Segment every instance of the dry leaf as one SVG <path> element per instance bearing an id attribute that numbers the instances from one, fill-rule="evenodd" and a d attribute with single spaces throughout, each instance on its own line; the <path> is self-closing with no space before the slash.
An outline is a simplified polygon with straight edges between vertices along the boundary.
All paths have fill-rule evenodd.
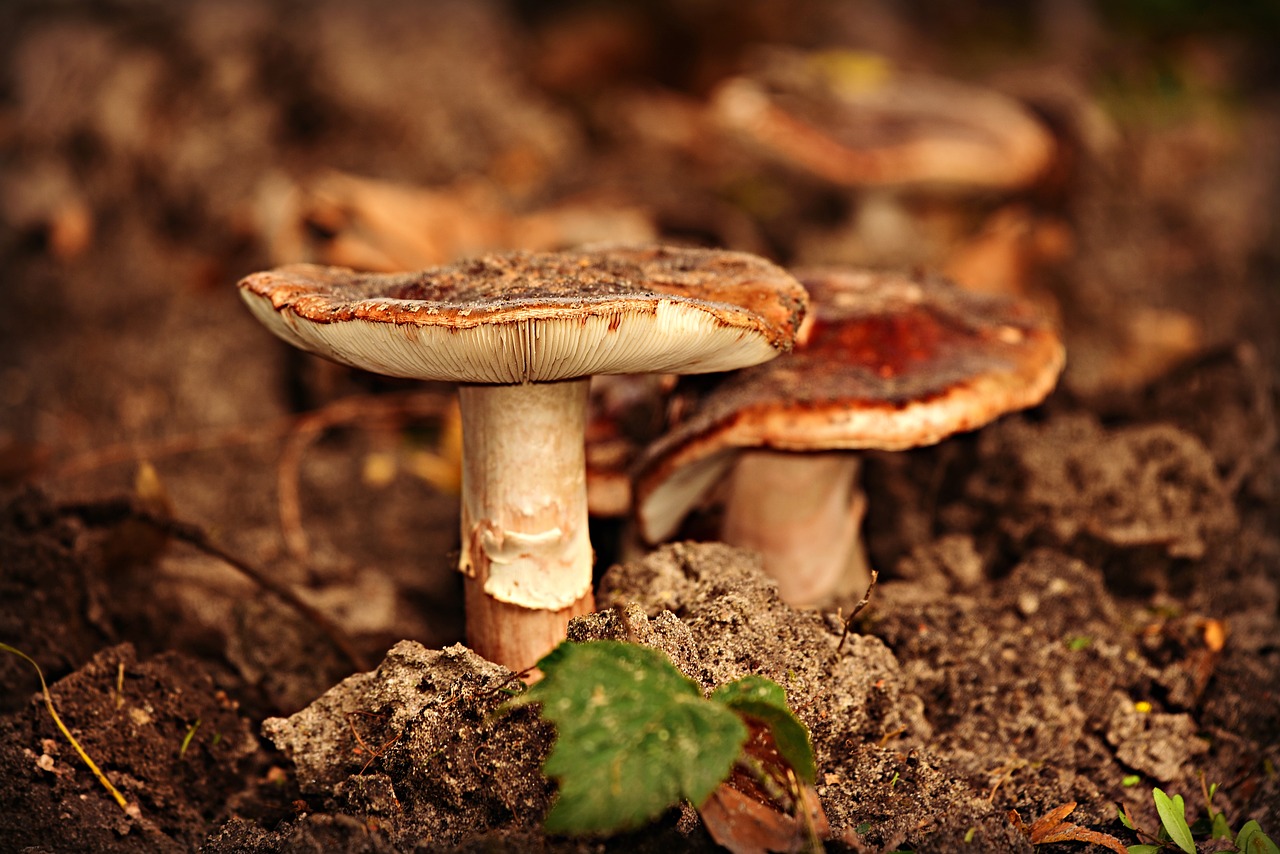
<path id="1" fill-rule="evenodd" d="M 1010 810 L 1009 815 L 1010 821 L 1025 833 L 1033 845 L 1070 841 L 1078 841 L 1098 845 L 1123 854 L 1127 854 L 1127 849 L 1120 840 L 1111 835 L 1081 827 L 1064 819 L 1076 808 L 1077 802 L 1064 803 L 1033 823 L 1029 829 L 1025 827 L 1016 811 Z"/>

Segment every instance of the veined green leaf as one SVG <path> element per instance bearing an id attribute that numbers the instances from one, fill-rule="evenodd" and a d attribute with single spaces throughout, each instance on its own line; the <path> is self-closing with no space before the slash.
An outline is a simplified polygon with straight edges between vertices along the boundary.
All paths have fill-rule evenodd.
<path id="1" fill-rule="evenodd" d="M 556 724 L 558 738 L 544 765 L 544 772 L 559 783 L 559 795 L 545 822 L 551 833 L 608 833 L 641 826 L 684 797 L 699 806 L 729 774 L 748 734 L 745 724 L 725 705 L 705 701 L 699 687 L 680 673 L 662 652 L 648 647 L 612 641 L 563 643 L 537 663 L 545 678 L 508 704 L 542 703 L 542 716 Z"/>
<path id="2" fill-rule="evenodd" d="M 768 727 L 780 754 L 802 782 L 813 784 L 816 779 L 816 763 L 807 730 L 788 706 L 784 689 L 775 682 L 766 678 L 752 675 L 721 685 L 712 695 L 712 699 L 727 706 L 739 714 L 754 718 Z"/>

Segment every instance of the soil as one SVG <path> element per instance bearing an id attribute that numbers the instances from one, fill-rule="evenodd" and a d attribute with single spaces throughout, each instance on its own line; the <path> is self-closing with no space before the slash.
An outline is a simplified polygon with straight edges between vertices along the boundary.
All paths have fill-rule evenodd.
<path id="1" fill-rule="evenodd" d="M 893 262 L 933 267 L 1002 245 L 996 268 L 1061 321 L 1069 368 L 1046 404 L 927 449 L 864 453 L 865 547 L 880 576 L 866 609 L 796 610 L 779 601 L 756 556 L 714 542 L 714 504 L 685 527 L 689 539 L 644 553 L 617 519 L 596 521 L 599 612 L 574 622 L 572 636 L 654 644 L 705 689 L 751 672 L 778 680 L 812 735 L 831 851 L 1031 851 L 1020 827 L 1072 801 L 1071 821 L 1135 844 L 1115 805 L 1154 832 L 1153 786 L 1185 795 L 1191 817 L 1205 816 L 1203 786 L 1237 830 L 1249 818 L 1280 835 L 1280 432 L 1276 375 L 1280 365 L 1280 86 L 1274 18 L 1118 6 L 1109 12 L 1042 2 L 1034 15 L 995 14 L 979 3 L 540 4 L 488 2 L 29 3 L 0 8 L 0 252 L 5 268 L 0 317 L 0 639 L 39 662 L 59 716 L 134 809 L 122 811 L 58 731 L 28 663 L 0 653 L 0 851 L 253 851 L 715 850 L 694 808 L 676 807 L 648 828 L 607 839 L 548 838 L 540 827 L 555 791 L 539 770 L 555 734 L 530 708 L 499 713 L 512 674 L 463 648 L 455 485 L 427 460 L 448 462 L 448 390 L 359 375 L 301 355 L 271 338 L 242 307 L 232 285 L 241 275 L 291 260 L 327 260 L 343 246 L 343 222 L 307 220 L 308 258 L 280 257 L 275 216 L 291 192 L 330 169 L 450 193 L 483 185 L 516 218 L 572 204 L 631 210 L 662 240 L 756 251 L 784 264 Z M 915 189 L 893 198 L 893 233 L 868 250 L 866 218 L 884 198 L 831 185 L 713 132 L 696 109 L 717 81 L 751 64 L 763 44 L 874 50 L 900 66 L 966 79 L 1020 99 L 1054 131 L 1060 157 L 1034 188 L 972 196 Z M 991 222 L 1021 222 L 1018 243 L 992 238 Z"/>

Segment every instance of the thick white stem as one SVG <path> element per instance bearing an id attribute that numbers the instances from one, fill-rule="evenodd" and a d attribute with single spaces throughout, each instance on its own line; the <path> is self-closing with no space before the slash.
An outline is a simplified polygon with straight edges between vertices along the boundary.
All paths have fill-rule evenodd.
<path id="1" fill-rule="evenodd" d="M 722 533 L 725 542 L 761 552 L 766 571 L 778 581 L 780 597 L 789 604 L 804 606 L 820 604 L 841 593 L 864 587 L 869 574 L 859 535 L 865 503 L 857 486 L 858 456 L 851 452 L 808 453 L 753 449 L 742 452 L 730 476 Z"/>
<path id="2" fill-rule="evenodd" d="M 463 432 L 463 454 L 460 570 L 468 577 L 468 639 L 481 654 L 517 669 L 528 666 L 562 638 L 569 616 L 590 610 L 593 557 L 589 539 L 585 475 L 584 437 L 589 381 L 584 380 L 516 385 L 463 385 L 459 390 Z"/>

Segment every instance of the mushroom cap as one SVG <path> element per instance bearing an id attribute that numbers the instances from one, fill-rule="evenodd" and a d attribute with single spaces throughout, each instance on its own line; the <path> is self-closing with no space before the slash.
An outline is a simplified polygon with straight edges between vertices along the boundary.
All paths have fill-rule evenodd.
<path id="1" fill-rule="evenodd" d="M 816 270 L 797 273 L 811 295 L 811 327 L 790 356 L 726 376 L 716 387 L 695 400 L 681 422 L 647 450 L 636 473 L 635 508 L 643 537 L 654 543 L 669 537 L 703 493 L 726 472 L 740 449 L 754 447 L 796 451 L 847 449 L 898 450 L 935 443 L 952 434 L 975 429 L 1008 412 L 1036 405 L 1052 390 L 1064 364 L 1064 349 L 1058 335 L 1028 302 L 966 292 L 940 277 L 858 271 Z"/>
<path id="2" fill-rule="evenodd" d="M 781 268 L 749 254 L 716 250 L 613 246 L 573 252 L 493 254 L 412 274 L 366 274 L 340 268 L 296 264 L 249 276 L 239 283 L 242 297 L 262 323 L 289 343 L 341 363 L 391 376 L 459 382 L 507 384 L 563 380 L 599 374 L 714 372 L 758 364 L 790 349 L 808 302 L 804 288 Z"/>
<path id="3" fill-rule="evenodd" d="M 719 121 L 780 161 L 805 170 L 835 184 L 848 187 L 928 185 L 983 189 L 1010 189 L 1028 185 L 1044 172 L 1054 155 L 1053 137 L 1029 110 L 1011 98 L 977 86 L 933 76 L 894 72 L 883 60 L 878 63 L 851 52 L 832 51 L 809 54 L 773 50 L 755 74 L 728 79 L 714 92 L 712 108 Z"/>

